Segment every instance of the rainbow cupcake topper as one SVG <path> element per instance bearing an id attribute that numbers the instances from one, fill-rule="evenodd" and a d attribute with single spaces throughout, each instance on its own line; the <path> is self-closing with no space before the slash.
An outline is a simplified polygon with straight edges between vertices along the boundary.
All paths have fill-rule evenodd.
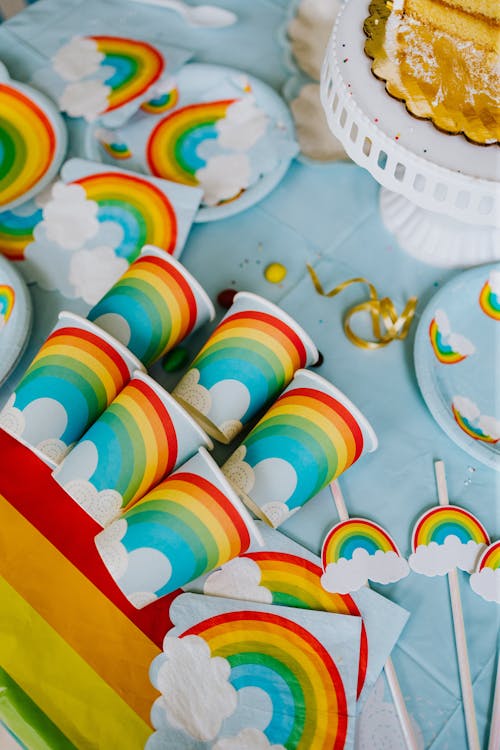
<path id="1" fill-rule="evenodd" d="M 267 611 L 242 610 L 220 614 L 191 627 L 182 634 L 181 639 L 197 636 L 207 644 L 212 658 L 221 657 L 227 661 L 230 667 L 229 681 L 235 689 L 252 688 L 263 691 L 269 699 L 272 709 L 272 718 L 264 731 L 270 745 L 308 750 L 341 750 L 345 745 L 349 721 L 347 700 L 343 681 L 333 658 L 320 641 L 304 627 L 290 619 Z"/>
<path id="2" fill-rule="evenodd" d="M 409 571 L 408 566 L 391 536 L 379 524 L 360 518 L 353 518 L 333 526 L 324 541 L 322 551 L 322 560 L 324 571 L 321 583 L 326 590 L 347 593 L 358 589 L 369 580 L 385 584 L 395 582 L 408 575 Z"/>
<path id="3" fill-rule="evenodd" d="M 145 42 L 128 38 L 101 35 L 88 37 L 95 42 L 98 52 L 102 54 L 101 67 L 112 68 L 112 73 L 104 80 L 104 84 L 110 89 L 107 106 L 103 113 L 107 113 L 117 109 L 142 96 L 157 82 L 163 73 L 165 65 L 163 55 L 153 46 Z"/>
<path id="4" fill-rule="evenodd" d="M 89 313 L 89 319 L 112 333 L 148 366 L 179 343 L 197 327 L 213 316 L 214 311 L 210 301 L 202 289 L 181 265 L 157 249 L 146 247 L 142 254 L 122 277 Z"/>
<path id="5" fill-rule="evenodd" d="M 481 290 L 479 298 L 479 303 L 484 313 L 495 321 L 500 321 L 500 269 L 491 271 L 488 279 L 485 283 Z"/>
<path id="6" fill-rule="evenodd" d="M 480 557 L 475 571 L 470 578 L 470 584 L 472 589 L 487 601 L 500 603 L 500 539 L 487 547 Z"/>
<path id="7" fill-rule="evenodd" d="M 487 533 L 484 527 L 474 515 L 465 509 L 451 505 L 433 508 L 422 515 L 414 527 L 412 538 L 412 554 L 409 559 L 410 566 L 415 572 L 430 576 L 443 575 L 458 567 L 470 573 L 475 567 L 477 559 L 484 548 L 490 541 Z"/>
<path id="8" fill-rule="evenodd" d="M 169 253 L 174 253 L 177 241 L 177 218 L 173 207 L 166 195 L 152 183 L 141 177 L 121 171 L 109 171 L 92 174 L 73 181 L 84 189 L 88 200 L 97 202 L 98 208 L 98 219 L 100 223 L 112 222 L 120 227 L 123 238 L 114 253 L 131 263 L 138 256 L 142 247 L 147 244 L 153 244 Z"/>
<path id="9" fill-rule="evenodd" d="M 53 169 L 57 154 L 57 134 L 53 123 L 44 109 L 20 87 L 0 82 L 0 210 L 4 210 L 34 189 L 48 175 L 49 170 Z"/>
<path id="10" fill-rule="evenodd" d="M 6 325 L 12 313 L 15 303 L 15 292 L 12 286 L 4 284 L 0 284 L 0 330 Z"/>
<path id="11" fill-rule="evenodd" d="M 429 326 L 429 337 L 435 355 L 439 362 L 450 365 L 459 363 L 475 352 L 475 348 L 473 344 L 463 336 L 452 332 L 447 315 L 443 310 L 437 310 Z"/>
<path id="12" fill-rule="evenodd" d="M 216 127 L 217 122 L 226 117 L 228 108 L 237 100 L 227 98 L 226 100 L 198 103 L 179 108 L 158 123 L 149 136 L 146 153 L 148 166 L 153 175 L 188 185 L 195 186 L 199 184 L 196 172 L 205 166 L 207 161 L 198 155 L 198 147 L 205 140 L 214 140 L 219 136 Z"/>
<path id="13" fill-rule="evenodd" d="M 239 570 L 241 577 L 249 577 L 248 564 L 258 572 L 259 579 L 258 583 L 259 589 L 269 592 L 269 604 L 329 612 L 346 615 L 361 616 L 360 610 L 351 596 L 327 592 L 321 585 L 322 570 L 320 566 L 298 555 L 282 552 L 266 550 L 247 553 L 227 564 L 220 571 L 216 571 L 207 578 L 204 585 L 204 593 L 219 595 L 217 580 L 226 581 L 225 568 L 235 585 L 229 588 L 225 585 L 219 594 L 239 599 L 249 599 L 248 592 L 244 587 L 240 590 L 238 584 Z M 358 698 L 365 683 L 368 658 L 368 644 L 366 630 L 363 622 L 361 634 L 360 660 L 357 691 Z"/>
<path id="14" fill-rule="evenodd" d="M 179 100 L 179 90 L 175 87 L 170 90 L 170 91 L 156 96 L 141 105 L 141 110 L 149 114 L 157 115 L 175 108 Z"/>

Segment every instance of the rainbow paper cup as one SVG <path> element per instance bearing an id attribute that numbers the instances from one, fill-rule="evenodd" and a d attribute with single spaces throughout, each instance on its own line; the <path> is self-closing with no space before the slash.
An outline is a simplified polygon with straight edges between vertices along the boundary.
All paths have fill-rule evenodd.
<path id="1" fill-rule="evenodd" d="M 213 447 L 211 441 L 192 418 L 166 391 L 147 375 L 137 372 L 128 384 L 70 452 L 62 463 L 53 473 L 55 479 L 93 518 L 104 526 L 113 520 L 122 509 L 144 496 L 151 488 L 191 456 L 202 446 Z"/>
<path id="2" fill-rule="evenodd" d="M 61 312 L 56 326 L 45 342 L 0 414 L 0 426 L 40 455 L 45 461 L 59 464 L 73 443 L 80 439 L 91 424 L 98 418 L 131 378 L 131 374 L 138 369 L 143 369 L 141 363 L 124 347 L 101 329 L 77 315 L 67 312 Z"/>
<path id="3" fill-rule="evenodd" d="M 174 390 L 173 395 L 199 422 L 210 435 L 226 445 L 239 433 L 244 425 L 283 390 L 291 380 L 296 370 L 316 361 L 319 356 L 315 345 L 299 325 L 279 307 L 252 293 L 242 292 L 235 296 L 233 304 L 193 362 L 190 368 Z"/>
<path id="4" fill-rule="evenodd" d="M 218 467 L 205 449 L 201 447 L 197 454 L 150 491 L 147 495 L 95 537 L 96 546 L 111 575 L 128 600 L 137 608 L 141 608 L 245 552 L 254 539 L 263 544 L 257 527 Z"/>
<path id="5" fill-rule="evenodd" d="M 215 317 L 215 310 L 206 292 L 181 264 L 164 251 L 148 244 L 143 249 L 140 256 L 89 313 L 88 318 L 112 335 L 125 345 L 148 367 L 203 324 Z"/>
<path id="6" fill-rule="evenodd" d="M 366 452 L 373 452 L 379 443 L 369 422 L 344 394 L 322 377 L 307 370 L 299 370 L 289 386 L 258 423 L 221 469 L 244 502 L 254 513 L 273 527 L 277 527 L 332 481 L 352 465 Z"/>

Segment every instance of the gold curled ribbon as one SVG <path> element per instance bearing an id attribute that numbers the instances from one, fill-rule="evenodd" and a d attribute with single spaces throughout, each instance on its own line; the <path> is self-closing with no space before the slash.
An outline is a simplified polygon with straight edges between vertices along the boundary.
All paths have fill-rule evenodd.
<path id="1" fill-rule="evenodd" d="M 317 293 L 326 297 L 331 298 L 337 295 L 352 284 L 361 283 L 366 285 L 369 290 L 369 300 L 352 307 L 347 313 L 343 321 L 345 336 L 357 347 L 373 350 L 386 346 L 394 340 L 404 340 L 408 333 L 415 314 L 418 298 L 412 296 L 406 304 L 402 314 L 398 315 L 394 304 L 390 298 L 386 297 L 380 299 L 375 286 L 363 277 L 356 277 L 345 281 L 328 292 L 325 292 L 314 269 L 307 263 L 307 268 Z M 374 340 L 367 340 L 355 334 L 351 327 L 351 319 L 360 312 L 369 312 L 371 319 Z"/>

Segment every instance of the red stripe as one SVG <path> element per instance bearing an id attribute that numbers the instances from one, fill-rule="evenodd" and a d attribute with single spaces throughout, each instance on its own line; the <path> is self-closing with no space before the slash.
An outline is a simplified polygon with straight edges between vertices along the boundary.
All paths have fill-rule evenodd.
<path id="1" fill-rule="evenodd" d="M 36 528 L 149 638 L 161 649 L 165 633 L 170 629 L 169 610 L 170 604 L 180 591 L 158 600 L 141 610 L 135 609 L 122 594 L 106 569 L 94 543 L 94 538 L 102 529 L 78 504 L 74 502 L 52 478 L 48 467 L 30 451 L 0 429 L 0 493 Z M 36 502 L 36 498 L 42 498 L 44 502 Z"/>
<path id="2" fill-rule="evenodd" d="M 300 367 L 305 367 L 307 360 L 307 353 L 303 343 L 299 337 L 292 328 L 279 318 L 271 314 L 257 311 L 245 311 L 233 314 L 221 322 L 221 326 L 228 324 L 235 320 L 258 320 L 276 328 L 282 332 L 291 342 L 296 349 L 300 359 Z"/>
<path id="3" fill-rule="evenodd" d="M 127 383 L 130 379 L 130 371 L 125 361 L 118 350 L 113 347 L 107 340 L 90 331 L 81 328 L 71 327 L 64 327 L 56 330 L 48 337 L 47 341 L 57 339 L 58 337 L 71 336 L 86 341 L 95 347 L 110 359 L 112 360 L 119 372 L 123 383 Z"/>
<path id="4" fill-rule="evenodd" d="M 197 308 L 196 299 L 188 281 L 176 267 L 159 257 L 153 255 L 140 257 L 134 266 L 150 265 L 154 265 L 161 269 L 162 272 L 173 278 L 176 283 L 180 288 L 185 299 L 185 303 L 188 307 L 189 311 L 189 323 L 186 331 L 190 332 L 195 325 L 197 313 Z"/>
<path id="5" fill-rule="evenodd" d="M 363 451 L 364 441 L 363 433 L 355 417 L 351 414 L 346 406 L 331 396 L 319 390 L 306 388 L 297 388 L 292 391 L 283 393 L 278 399 L 275 405 L 282 401 L 286 401 L 287 398 L 297 395 L 321 401 L 323 403 L 339 415 L 348 426 L 354 438 L 356 446 L 356 451 L 353 463 L 357 460 Z"/>
<path id="6" fill-rule="evenodd" d="M 172 419 L 168 413 L 167 408 L 154 389 L 140 379 L 135 379 L 129 385 L 141 394 L 152 408 L 160 421 L 164 431 L 165 436 L 165 440 L 168 445 L 168 462 L 164 473 L 170 473 L 173 469 L 177 460 L 178 454 L 178 442 L 177 437 Z"/>

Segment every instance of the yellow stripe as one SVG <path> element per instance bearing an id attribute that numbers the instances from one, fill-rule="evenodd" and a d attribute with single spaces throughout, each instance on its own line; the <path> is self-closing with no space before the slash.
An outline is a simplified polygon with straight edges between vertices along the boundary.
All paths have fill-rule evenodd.
<path id="1" fill-rule="evenodd" d="M 117 694 L 121 696 L 144 721 L 148 723 L 150 708 L 157 695 L 148 678 L 149 664 L 159 652 L 158 647 L 146 636 L 19 513 L 0 496 L 0 573 L 51 627 L 84 659 Z M 42 580 L 49 582 L 48 588 L 39 584 Z M 36 576 L 32 575 L 34 562 L 36 561 Z M 25 550 L 30 550 L 32 554 L 26 555 Z"/>
<path id="2" fill-rule="evenodd" d="M 129 750 L 142 748 L 151 732 L 150 728 L 89 666 L 4 579 L 0 577 L 0 661 L 6 670 L 41 709 L 77 747 Z M 51 584 L 47 582 L 47 593 Z M 42 578 L 39 585 L 45 585 Z"/>

